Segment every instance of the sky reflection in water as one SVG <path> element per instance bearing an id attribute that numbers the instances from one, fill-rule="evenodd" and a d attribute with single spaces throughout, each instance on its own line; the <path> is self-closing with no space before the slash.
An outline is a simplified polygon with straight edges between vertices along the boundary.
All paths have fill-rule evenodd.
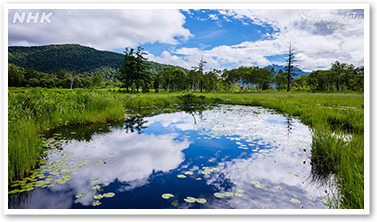
<path id="1" fill-rule="evenodd" d="M 310 129 L 295 119 L 282 116 L 264 108 L 245 106 L 220 105 L 200 113 L 179 112 L 142 118 L 144 125 L 140 131 L 131 132 L 129 126 L 111 126 L 109 132 L 93 134 L 90 141 L 74 141 L 63 146 L 63 151 L 72 152 L 75 159 L 69 160 L 68 169 L 72 170 L 76 163 L 81 163 L 86 160 L 91 160 L 90 164 L 78 168 L 76 173 L 71 174 L 72 179 L 66 183 L 42 189 L 37 187 L 29 192 L 24 202 L 9 207 L 48 209 L 92 208 L 123 209 L 139 208 L 148 209 L 175 208 L 244 209 L 285 209 L 314 208 L 319 209 L 328 208 L 319 200 L 326 196 L 324 187 L 319 187 L 311 181 L 310 151 L 311 139 Z M 101 205 L 93 207 L 93 196 L 109 192 L 115 193 L 114 197 L 100 199 Z M 213 196 L 217 192 L 231 192 L 235 194 L 237 189 L 244 190 L 241 197 L 235 196 L 220 198 Z M 188 203 L 184 200 L 187 196 L 206 199 L 206 203 Z M 204 167 L 220 169 L 204 175 Z M 49 160 L 63 160 L 56 151 Z M 175 196 L 170 199 L 164 199 L 160 196 L 165 193 L 170 193 Z M 104 185 L 101 191 L 90 189 L 94 185 Z M 176 177 L 187 171 L 194 173 L 183 178 Z M 257 181 L 265 187 L 259 188 L 249 181 Z M 291 203 L 290 198 L 300 200 L 299 204 Z M 84 193 L 85 197 L 77 199 L 75 195 Z M 94 164 L 101 159 L 105 164 Z M 91 177 L 100 177 L 96 180 L 90 180 Z M 314 202 L 306 197 L 315 197 Z M 274 188 L 280 186 L 281 190 Z"/>

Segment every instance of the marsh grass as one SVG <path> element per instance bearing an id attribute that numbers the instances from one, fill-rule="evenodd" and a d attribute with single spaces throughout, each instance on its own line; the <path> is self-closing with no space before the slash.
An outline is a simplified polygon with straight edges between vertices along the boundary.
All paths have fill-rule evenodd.
<path id="1" fill-rule="evenodd" d="M 339 204 L 332 205 L 343 208 L 364 208 L 364 95 L 357 93 L 302 93 L 286 92 L 276 93 L 272 92 L 262 93 L 197 93 L 189 97 L 188 92 L 168 93 L 125 94 L 118 91 L 99 90 L 95 93 L 89 90 L 76 89 L 71 92 L 51 89 L 32 89 L 8 93 L 9 102 L 8 107 L 8 166 L 9 181 L 26 175 L 35 166 L 42 148 L 39 144 L 38 132 L 42 132 L 56 127 L 109 121 L 124 118 L 124 108 L 137 108 L 164 105 L 191 103 L 200 103 L 217 104 L 215 103 L 261 106 L 274 109 L 298 117 L 313 129 L 312 165 L 319 175 L 325 177 L 331 174 L 335 174 L 339 185 L 334 192 L 340 190 L 342 199 Z M 350 140 L 345 140 L 343 135 L 350 135 Z"/>
<path id="2" fill-rule="evenodd" d="M 54 128 L 65 126 L 109 121 L 124 118 L 123 106 L 119 100 L 105 93 L 101 94 L 95 94 L 81 90 L 76 90 L 72 92 L 62 93 L 44 89 L 32 89 L 34 90 L 17 93 L 8 93 L 8 183 L 15 179 L 21 179 L 26 176 L 36 166 L 43 149 L 39 137 L 39 133 Z"/>

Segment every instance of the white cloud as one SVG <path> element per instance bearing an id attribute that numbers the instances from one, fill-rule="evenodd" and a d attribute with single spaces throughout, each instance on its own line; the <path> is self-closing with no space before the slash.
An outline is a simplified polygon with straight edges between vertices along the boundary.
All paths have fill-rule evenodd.
<path id="1" fill-rule="evenodd" d="M 210 14 L 208 17 L 212 20 L 218 20 L 218 19 L 217 15 L 213 14 Z"/>
<path id="2" fill-rule="evenodd" d="M 183 27 L 186 17 L 177 10 L 129 10 L 90 10 L 27 10 L 33 12 L 40 11 L 53 12 L 50 24 L 18 23 L 12 23 L 13 14 L 20 10 L 9 10 L 8 17 L 9 21 L 8 30 L 9 45 L 40 45 L 51 44 L 74 43 L 93 47 L 97 49 L 110 50 L 117 48 L 134 47 L 140 44 L 149 43 L 162 43 L 175 45 L 182 41 L 188 40 L 192 35 L 189 30 Z"/>
<path id="3" fill-rule="evenodd" d="M 303 22 L 299 22 L 300 13 L 304 10 L 219 10 L 217 11 L 225 20 L 230 21 L 233 19 L 240 20 L 243 24 L 250 23 L 265 27 L 270 27 L 275 31 L 264 34 L 265 37 L 256 41 L 247 41 L 234 45 L 224 45 L 205 50 L 204 48 L 180 48 L 169 51 L 172 54 L 178 55 L 177 64 L 190 64 L 186 68 L 197 65 L 202 55 L 207 62 L 206 68 L 220 68 L 232 64 L 237 67 L 243 65 L 250 66 L 255 64 L 259 66 L 265 66 L 277 62 L 266 59 L 265 57 L 285 54 L 287 53 L 290 40 L 294 44 L 297 50 L 297 65 L 305 71 L 311 71 L 317 69 L 318 66 L 323 66 L 329 68 L 336 60 L 353 64 L 356 66 L 360 66 L 364 65 L 364 28 L 363 23 L 346 24 L 346 30 L 327 30 L 325 26 L 319 27 Z M 307 14 L 313 19 L 321 12 L 318 10 L 305 10 Z M 330 10 L 344 16 L 348 10 Z"/>
<path id="4" fill-rule="evenodd" d="M 193 66 L 197 66 L 202 55 L 207 62 L 206 67 L 220 69 L 230 65 L 237 67 L 241 65 L 249 66 L 253 65 L 264 66 L 277 62 L 267 59 L 266 57 L 286 54 L 290 40 L 296 46 L 299 59 L 297 63 L 302 70 L 311 71 L 319 66 L 330 67 L 332 63 L 336 61 L 351 63 L 357 66 L 364 65 L 364 28 L 363 23 L 357 23 L 347 24 L 345 30 L 327 30 L 325 25 L 321 26 L 316 26 L 307 22 L 299 22 L 300 14 L 304 11 L 313 19 L 321 12 L 317 10 L 278 10 L 260 9 L 256 10 L 244 9 L 229 9 L 213 10 L 208 13 L 205 18 L 199 16 L 196 20 L 215 20 L 219 23 L 223 19 L 230 22 L 235 20 L 240 21 L 245 25 L 250 24 L 268 28 L 270 31 L 266 33 L 262 32 L 262 38 L 254 41 L 246 41 L 231 45 L 222 45 L 211 48 L 207 47 L 208 43 L 201 43 L 196 47 L 178 46 L 183 42 L 195 37 L 189 30 L 183 27 L 186 18 L 182 13 L 194 14 L 187 9 L 179 10 L 53 10 L 52 24 L 12 24 L 11 19 L 14 11 L 10 11 L 8 18 L 10 22 L 8 26 L 9 45 L 31 45 L 76 43 L 100 49 L 110 49 L 132 47 L 142 44 L 164 43 L 175 47 L 165 50 L 159 55 L 148 54 L 149 60 L 167 64 L 178 65 L 189 69 Z M 205 39 L 213 38 L 226 33 L 225 29 L 208 31 L 194 39 L 198 41 Z M 344 16 L 350 10 L 330 10 Z M 357 15 L 362 14 L 361 10 L 356 10 Z M 195 13 L 202 11 L 196 8 Z"/>

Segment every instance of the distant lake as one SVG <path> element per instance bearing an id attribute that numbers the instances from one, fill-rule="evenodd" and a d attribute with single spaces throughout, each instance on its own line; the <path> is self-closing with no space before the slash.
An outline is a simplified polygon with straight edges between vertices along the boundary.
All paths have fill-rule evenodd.
<path id="1" fill-rule="evenodd" d="M 10 189 L 28 189 L 28 191 L 9 195 L 9 208 L 64 209 L 243 209 L 326 209 L 326 188 L 313 181 L 310 160 L 310 152 L 312 139 L 310 128 L 294 118 L 269 109 L 258 107 L 235 105 L 215 105 L 217 106 L 185 107 L 172 106 L 127 111 L 126 121 L 111 123 L 62 128 L 44 135 L 44 143 L 48 149 L 46 158 L 33 181 L 15 186 Z"/>

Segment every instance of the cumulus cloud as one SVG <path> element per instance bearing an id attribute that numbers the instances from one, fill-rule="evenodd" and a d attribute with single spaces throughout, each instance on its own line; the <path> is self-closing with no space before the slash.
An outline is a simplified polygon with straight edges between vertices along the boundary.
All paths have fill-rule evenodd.
<path id="1" fill-rule="evenodd" d="M 267 59 L 269 56 L 282 55 L 287 53 L 290 41 L 295 46 L 297 54 L 298 64 L 300 68 L 306 71 L 316 70 L 320 67 L 330 68 L 332 63 L 337 60 L 341 62 L 351 63 L 356 66 L 360 66 L 364 65 L 364 27 L 363 20 L 360 22 L 355 21 L 357 16 L 363 16 L 363 10 L 317 10 L 301 9 L 293 10 L 289 9 L 283 10 L 273 10 L 267 9 L 249 10 L 223 9 L 217 11 L 217 15 L 211 12 L 209 18 L 222 16 L 225 21 L 239 20 L 244 24 L 251 24 L 263 27 L 269 27 L 274 31 L 264 34 L 264 38 L 254 41 L 247 41 L 234 45 L 225 45 L 217 46 L 211 49 L 205 49 L 198 47 L 184 47 L 172 50 L 170 52 L 179 56 L 177 65 L 186 63 L 190 64 L 186 68 L 197 65 L 202 55 L 207 62 L 206 66 L 212 68 L 237 67 L 243 65 L 249 66 L 252 65 L 265 66 L 277 62 Z M 330 18 L 333 25 L 346 23 L 345 29 L 328 29 Z M 345 16 L 350 13 L 354 12 L 354 21 L 346 21 Z M 328 20 L 312 22 L 317 17 Z M 305 12 L 304 21 L 298 20 L 303 17 L 303 12 Z M 336 18 L 339 22 L 333 22 Z M 323 11 L 328 12 L 328 14 L 323 13 Z M 339 21 L 340 17 L 344 21 Z"/>
<path id="2" fill-rule="evenodd" d="M 230 9 L 208 10 L 203 14 L 202 9 L 191 10 L 187 9 L 175 10 L 100 10 L 44 10 L 53 12 L 51 24 L 28 24 L 12 23 L 12 15 L 18 10 L 9 10 L 8 17 L 8 35 L 9 45 L 38 45 L 72 43 L 76 43 L 100 49 L 107 50 L 129 47 L 135 47 L 142 44 L 153 44 L 160 43 L 168 45 L 160 54 L 149 54 L 147 59 L 157 62 L 181 66 L 189 69 L 193 66 L 197 66 L 202 56 L 207 63 L 205 69 L 211 69 L 234 68 L 242 65 L 247 66 L 255 65 L 260 66 L 266 66 L 276 62 L 274 56 L 287 54 L 290 41 L 296 47 L 297 51 L 298 66 L 305 71 L 312 71 L 319 67 L 328 68 L 336 61 L 351 63 L 358 67 L 364 65 L 364 20 L 358 23 L 355 16 L 363 16 L 363 10 L 345 10 L 281 9 L 277 10 L 265 9 Z M 257 27 L 267 29 L 259 34 L 262 38 L 237 43 L 217 45 L 207 40 L 225 35 L 227 31 L 225 28 L 217 29 L 210 27 L 205 30 L 198 29 L 198 35 L 194 36 L 189 29 L 184 27 L 186 20 L 185 14 L 192 17 L 199 23 L 203 20 L 213 21 L 219 26 L 229 22 L 240 21 L 247 28 Z M 334 24 L 346 24 L 344 29 L 328 29 L 328 23 Z M 194 39 L 196 44 L 185 44 L 180 44 Z M 334 22 L 330 19 L 338 19 L 342 17 L 343 21 Z M 345 21 L 344 19 L 347 14 L 351 20 Z M 323 19 L 314 21 L 316 17 Z M 255 29 L 257 34 L 260 29 Z M 30 10 L 34 12 L 42 10 Z"/>
<path id="3" fill-rule="evenodd" d="M 76 9 L 64 10 L 59 9 L 49 10 L 26 10 L 34 15 L 37 12 L 52 12 L 51 23 L 47 23 L 41 24 L 13 22 L 13 17 L 16 12 L 22 14 L 22 10 L 9 10 L 8 15 L 8 45 L 40 45 L 70 43 L 80 44 L 104 50 L 111 50 L 116 48 L 135 47 L 138 45 L 146 43 L 161 43 L 175 45 L 182 41 L 186 41 L 193 36 L 188 29 L 184 28 L 185 16 L 177 10 L 159 10 L 153 9 L 133 10 L 129 9 L 121 10 Z"/>

